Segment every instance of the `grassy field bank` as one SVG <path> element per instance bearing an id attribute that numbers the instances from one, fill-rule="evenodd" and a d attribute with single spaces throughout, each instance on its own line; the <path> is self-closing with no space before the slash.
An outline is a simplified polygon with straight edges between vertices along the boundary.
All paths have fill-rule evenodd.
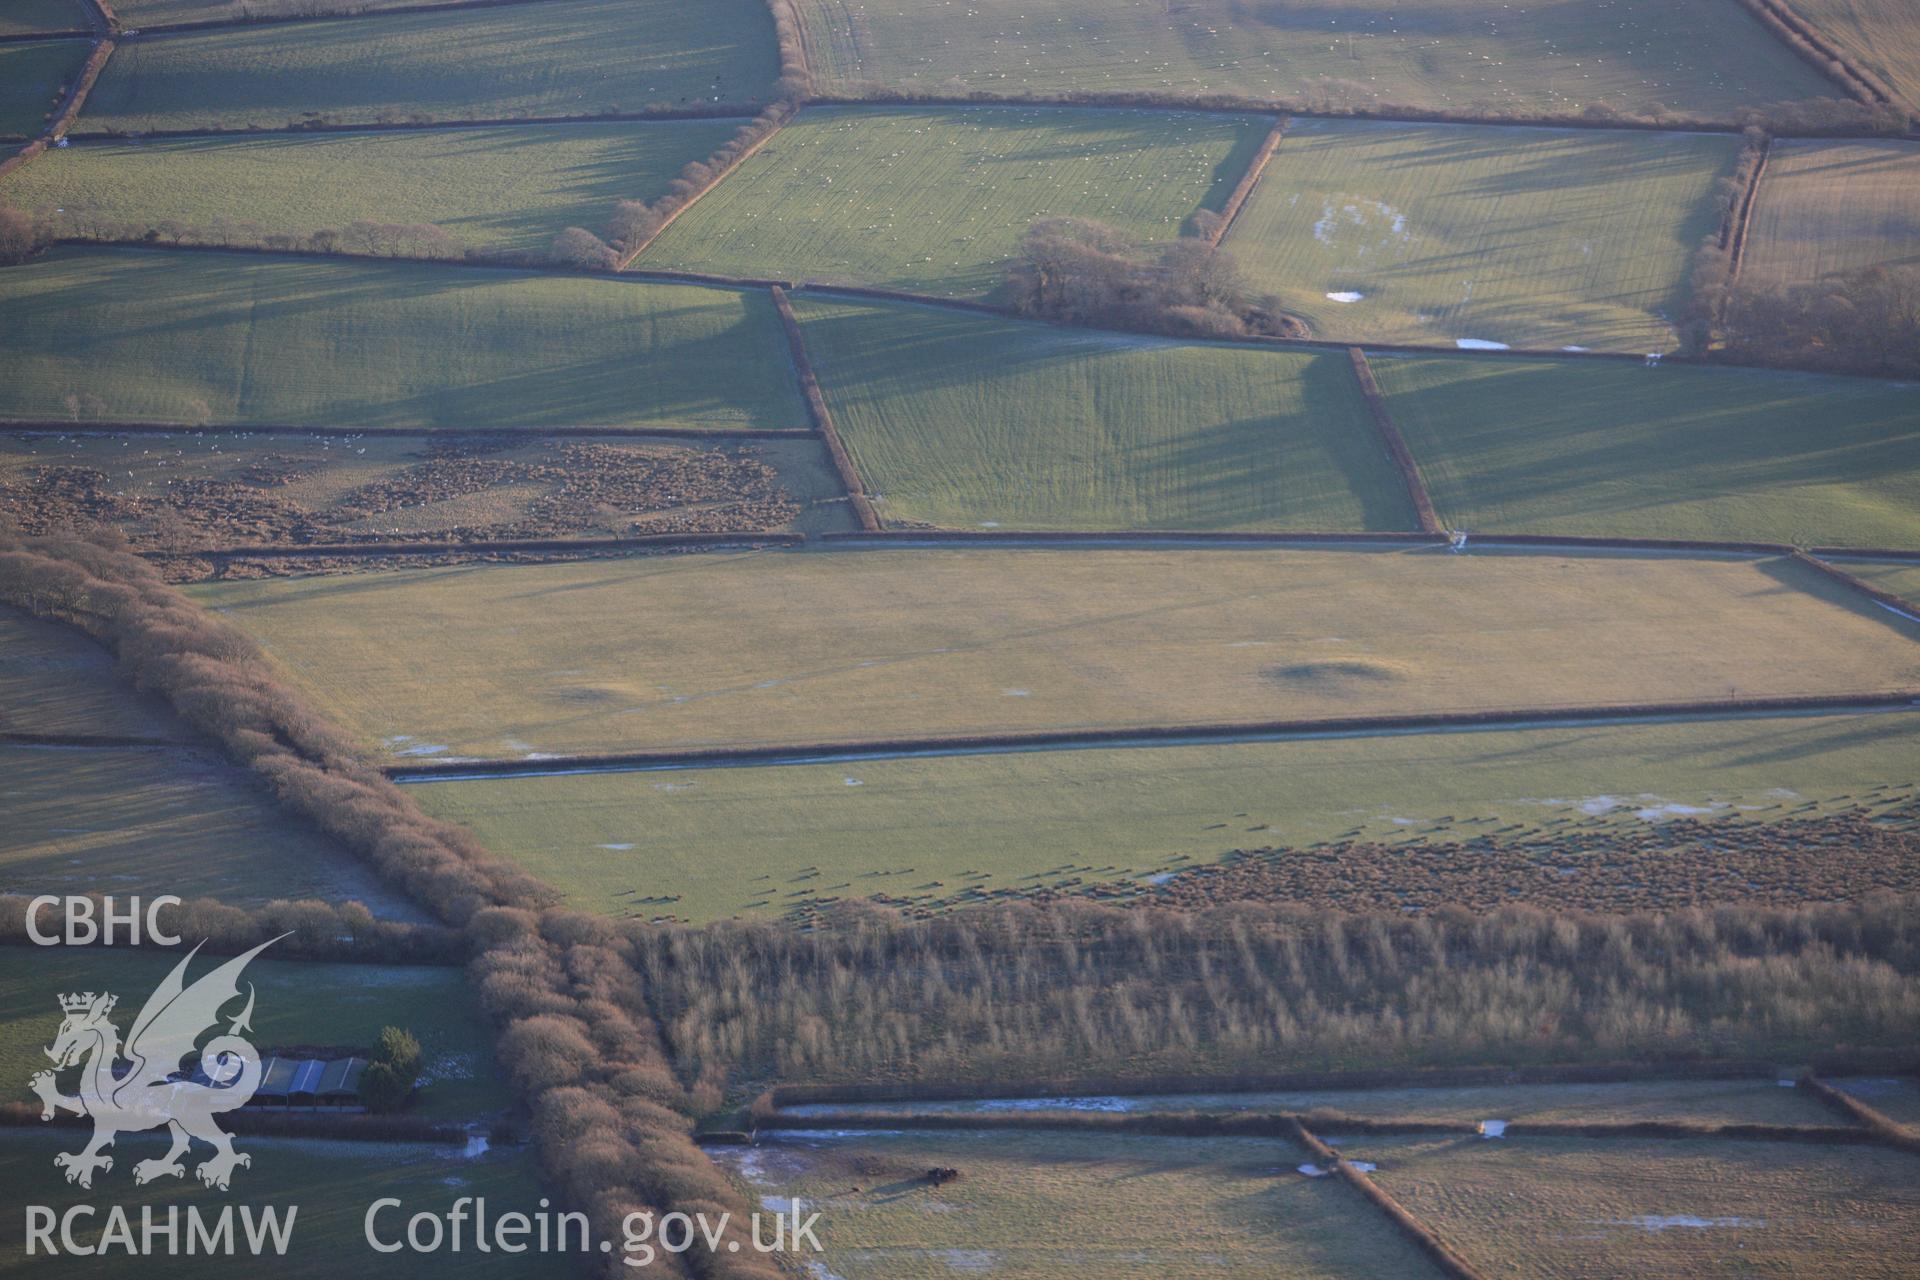
<path id="1" fill-rule="evenodd" d="M 769 14 L 756 0 L 711 0 L 694 7 L 667 0 L 549 0 L 544 3 L 453 12 L 380 15 L 347 21 L 231 28 L 123 41 L 86 104 L 79 128 L 124 131 L 164 129 L 278 127 L 319 119 L 329 122 L 448 120 L 577 115 L 751 103 L 767 99 L 779 71 Z"/>
<path id="2" fill-rule="evenodd" d="M 1731 1079 L 1723 1080 L 1653 1080 L 1598 1084 L 1511 1084 L 1457 1087 L 1410 1086 L 1406 1088 L 1108 1096 L 803 1105 L 783 1109 L 788 1114 L 818 1118 L 824 1126 L 846 1111 L 910 1114 L 980 1113 L 1053 1108 L 1147 1114 L 1188 1111 L 1241 1112 L 1327 1110 L 1350 1116 L 1424 1119 L 1470 1123 L 1492 1118 L 1542 1123 L 1628 1123 L 1646 1121 L 1678 1121 L 1708 1124 L 1832 1124 L 1835 1114 L 1805 1090 L 1780 1087 L 1775 1079 Z"/>
<path id="3" fill-rule="evenodd" d="M 1750 227 L 1741 280 L 1750 285 L 1787 285 L 1871 266 L 1920 263 L 1920 147 L 1904 141 L 1789 141 L 1775 142 Z"/>
<path id="4" fill-rule="evenodd" d="M 1698 539 L 1770 540 L 1811 545 L 1920 546 L 1920 419 L 1913 413 L 1914 388 L 1894 382 L 1794 373 L 1573 362 L 1563 364 L 1456 357 L 1379 357 L 1371 362 L 1446 525 L 1478 532 L 1519 532 Z"/>
<path id="5" fill-rule="evenodd" d="M 955 527 L 998 526 L 1033 529 L 1217 529 L 1404 530 L 1416 525 L 1405 488 L 1380 447 L 1345 356 L 1176 343 L 1078 332 L 920 307 L 831 303 L 802 297 L 797 303 L 811 357 L 844 438 L 883 517 Z"/>
<path id="6" fill-rule="evenodd" d="M 1351 1190 L 1330 1180 L 1309 1180 L 1292 1171 L 1306 1156 L 1288 1143 L 1245 1139 L 1116 1138 L 1073 1134 L 908 1134 L 818 1138 L 785 1135 L 754 1148 L 716 1149 L 714 1155 L 756 1193 L 782 1201 L 797 1196 L 821 1211 L 822 1264 L 844 1280 L 915 1280 L 971 1273 L 1039 1280 L 1133 1271 L 1182 1278 L 1235 1274 L 1286 1280 L 1363 1275 L 1421 1278 L 1437 1273 Z M 922 1177 L 930 1166 L 958 1168 L 959 1179 L 936 1188 Z"/>
<path id="7" fill-rule="evenodd" d="M 1311 6 L 1257 5 L 1215 0 L 1172 6 L 1153 0 L 976 0 L 964 14 L 940 5 L 884 5 L 871 0 L 801 0 L 800 9 L 816 73 L 844 80 L 906 83 L 931 92 L 964 87 L 994 91 L 1134 90 L 1160 93 L 1217 92 L 1297 98 L 1333 107 L 1405 104 L 1428 109 L 1576 110 L 1591 103 L 1632 111 L 1656 106 L 1711 112 L 1784 99 L 1830 95 L 1833 88 L 1736 6 L 1705 0 L 1622 0 L 1602 5 L 1563 0 L 1493 10 L 1462 0 L 1431 0 L 1414 8 L 1380 0 L 1342 0 Z"/>
<path id="8" fill-rule="evenodd" d="M 189 733 L 160 698 L 139 694 L 117 675 L 112 654 L 74 629 L 39 620 L 12 608 L 0 608 L 0 731 L 19 733 L 183 738 Z"/>
<path id="9" fill-rule="evenodd" d="M 432 814 L 472 826 L 486 844 L 592 910 L 704 920 L 736 914 L 781 914 L 816 897 L 890 896 L 943 902 L 970 889 L 991 891 L 1150 878 L 1247 849 L 1312 845 L 1342 838 L 1408 844 L 1497 833 L 1511 841 L 1611 832 L 1631 836 L 1678 815 L 1747 822 L 1872 806 L 1869 793 L 1888 783 L 1895 798 L 1912 794 L 1920 716 L 1883 714 L 1682 724 L 1606 726 L 1144 749 L 1093 750 L 437 783 L 409 787 L 408 793 Z M 1582 855 L 1566 853 L 1557 865 L 1578 865 Z"/>
<path id="10" fill-rule="evenodd" d="M 736 275 L 856 282 L 944 295 L 980 295 L 999 284 L 1001 266 L 1032 222 L 1042 216 L 1089 216 L 1144 238 L 1173 238 L 1194 212 L 1223 203 L 1270 126 L 1266 119 L 1162 112 L 1004 108 L 845 109 L 809 108 L 657 240 L 637 265 Z"/>
<path id="11" fill-rule="evenodd" d="M 806 424 L 771 303 L 761 294 L 405 264 L 375 264 L 186 253 L 62 250 L 0 275 L 0 416 L 85 421 L 279 422 L 347 428 L 378 425 L 448 427 L 602 425 L 793 427 Z"/>
<path id="12" fill-rule="evenodd" d="M 91 51 L 88 41 L 77 39 L 0 46 L 0 137 L 27 137 L 41 134 L 46 116 L 53 111 L 62 86 L 77 74 Z"/>
<path id="13" fill-rule="evenodd" d="M 510 1212 L 535 1213 L 542 1194 L 529 1156 L 508 1149 L 463 1159 L 459 1147 L 247 1137 L 235 1145 L 253 1157 L 251 1165 L 236 1172 L 229 1195 L 259 1212 L 298 1206 L 286 1255 L 270 1255 L 273 1274 L 293 1280 L 339 1276 L 348 1268 L 354 1276 L 403 1280 L 416 1276 L 558 1277 L 578 1274 L 578 1255 L 528 1252 L 516 1256 L 475 1250 L 470 1219 L 460 1252 L 378 1254 L 366 1242 L 364 1219 L 374 1200 L 397 1197 L 405 1207 L 385 1210 L 376 1221 L 383 1243 L 400 1237 L 412 1213 L 447 1214 L 461 1197 L 485 1197 L 489 1220 Z M 203 1146 L 187 1157 L 189 1173 L 181 1180 L 163 1178 L 139 1187 L 129 1171 L 139 1160 L 163 1155 L 167 1144 L 161 1132 L 122 1136 L 113 1147 L 115 1164 L 89 1191 L 67 1184 L 52 1164 L 55 1152 L 76 1150 L 84 1134 L 68 1131 L 0 1130 L 0 1184 L 62 1215 L 72 1205 L 98 1204 L 96 1215 L 76 1218 L 74 1237 L 83 1247 L 98 1242 L 107 1223 L 108 1203 L 125 1208 L 138 1242 L 143 1208 L 151 1208 L 156 1226 L 165 1227 L 168 1206 L 180 1208 L 180 1256 L 168 1256 L 162 1236 L 151 1255 L 130 1257 L 116 1248 L 86 1265 L 88 1275 L 194 1280 L 204 1277 L 258 1277 L 263 1263 L 253 1256 L 186 1256 L 187 1210 L 192 1206 L 212 1226 L 229 1198 L 203 1188 L 190 1171 L 210 1150 Z M 11 1232 L 0 1248 L 0 1272 L 43 1270 L 63 1263 L 25 1259 L 21 1237 Z M 244 1242 L 239 1212 L 235 1213 L 234 1235 Z"/>
<path id="14" fill-rule="evenodd" d="M 1256 287 L 1277 293 L 1284 306 L 1309 318 L 1319 337 L 1448 345 L 1463 340 L 1520 346 L 1662 351 L 1672 348 L 1691 252 L 1719 224 L 1712 198 L 1715 182 L 1730 171 L 1740 140 L 1729 137 L 1296 120 L 1225 242 Z"/>
<path id="15" fill-rule="evenodd" d="M 365 741 L 413 756 L 487 756 L 1264 720 L 1894 690 L 1920 683 L 1914 627 L 1808 569 L 1787 563 L 1580 556 L 1451 556 L 1437 552 L 1046 550 L 995 549 L 753 553 L 405 572 L 363 578 L 221 583 L 194 588 L 195 596 L 262 641 L 282 667 Z"/>
<path id="16" fill-rule="evenodd" d="M 251 1040 L 263 1052 L 292 1047 L 368 1048 L 383 1025 L 411 1029 L 422 1045 L 424 1062 L 421 1091 L 408 1113 L 459 1122 L 511 1105 L 511 1092 L 495 1070 L 489 1034 L 460 967 L 385 966 L 272 961 L 270 950 L 248 966 L 245 978 L 257 988 Z M 124 1037 L 143 1001 L 198 939 L 184 939 L 181 949 L 13 948 L 4 953 L 16 961 L 0 981 L 0 1064 L 10 1082 L 8 1098 L 31 1099 L 26 1082 L 32 1071 L 48 1065 L 41 1047 L 51 1042 L 61 1022 L 60 992 L 111 991 L 121 997 L 115 1020 Z M 214 968 L 221 960 L 201 955 L 189 967 L 187 982 Z M 71 1076 L 62 1076 L 63 1087 L 71 1088 Z"/>
<path id="17" fill-rule="evenodd" d="M 1753 1142 L 1510 1139 L 1368 1139 L 1348 1144 L 1349 1155 L 1378 1163 L 1377 1183 L 1478 1267 L 1539 1277 L 1696 1277 L 1827 1274 L 1888 1278 L 1903 1275 L 1920 1238 L 1920 1191 L 1909 1174 L 1912 1156 L 1877 1148 Z"/>
<path id="18" fill-rule="evenodd" d="M 290 816 L 256 780 L 211 754 L 177 749 L 45 748 L 0 744 L 8 832 L 0 856 L 0 891 L 29 894 L 107 892 L 119 895 L 211 897 L 239 905 L 259 905 L 276 898 L 361 902 L 379 915 L 418 919 L 420 911 L 393 892 L 354 856 Z"/>
<path id="19" fill-rule="evenodd" d="M 1850 58 L 1880 76 L 1911 105 L 1920 104 L 1920 13 L 1904 0 L 1791 0 L 1791 7 Z"/>
<path id="20" fill-rule="evenodd" d="M 705 157 L 729 137 L 738 121 L 689 121 L 482 128 L 449 132 L 333 133 L 308 136 L 165 140 L 135 144 L 88 143 L 49 153 L 0 186 L 15 207 L 55 220 L 83 233 L 100 226 L 160 227 L 170 222 L 215 233 L 223 226 L 297 236 L 323 229 L 343 230 L 356 221 L 438 225 L 471 251 L 543 253 L 566 226 L 601 229 L 618 199 L 655 199 L 685 164 Z"/>

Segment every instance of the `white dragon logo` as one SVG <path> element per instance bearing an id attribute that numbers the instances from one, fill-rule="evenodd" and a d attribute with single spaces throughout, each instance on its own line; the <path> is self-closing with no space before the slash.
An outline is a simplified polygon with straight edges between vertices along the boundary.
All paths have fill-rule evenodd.
<path id="1" fill-rule="evenodd" d="M 117 1028 L 108 1020 L 118 998 L 110 993 L 61 995 L 60 1001 L 65 1017 L 53 1044 L 44 1051 L 56 1066 L 35 1073 L 28 1083 L 43 1103 L 43 1122 L 62 1110 L 93 1118 L 94 1136 L 82 1151 L 54 1156 L 68 1181 L 90 1189 L 95 1171 L 111 1171 L 113 1159 L 102 1153 L 120 1134 L 167 1126 L 173 1144 L 164 1157 L 139 1161 L 132 1170 L 137 1184 L 186 1172 L 181 1159 L 196 1138 L 215 1147 L 215 1154 L 194 1169 L 198 1179 L 209 1187 L 227 1190 L 235 1167 L 251 1165 L 250 1156 L 234 1151 L 230 1136 L 214 1123 L 215 1116 L 246 1104 L 260 1084 L 262 1065 L 254 1046 L 238 1033 L 250 1030 L 254 991 L 249 983 L 246 1006 L 227 1029 L 199 1049 L 201 1072 L 208 1084 L 184 1078 L 181 1065 L 202 1033 L 218 1024 L 222 1007 L 239 997 L 238 975 L 276 937 L 229 961 L 186 987 L 182 976 L 200 947 L 196 945 L 156 988 L 134 1020 L 123 1052 Z M 83 1061 L 78 1093 L 70 1098 L 58 1092 L 56 1073 Z"/>

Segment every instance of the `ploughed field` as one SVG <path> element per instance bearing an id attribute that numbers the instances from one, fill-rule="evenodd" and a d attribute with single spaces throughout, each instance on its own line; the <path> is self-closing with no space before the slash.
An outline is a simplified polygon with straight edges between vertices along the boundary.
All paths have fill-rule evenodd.
<path id="1" fill-rule="evenodd" d="M 262 641 L 284 671 L 368 744 L 411 756 L 495 757 L 1137 727 L 1893 691 L 1920 683 L 1914 626 L 1793 562 L 1610 555 L 1452 555 L 1437 551 L 991 549 L 755 553 L 398 573 L 370 579 L 211 584 L 195 595 Z"/>
<path id="2" fill-rule="evenodd" d="M 1738 106 L 1831 95 L 1834 88 L 1736 5 L 1715 0 L 1558 0 L 1492 9 L 1469 0 L 1427 0 L 1413 7 L 1382 0 L 1341 0 L 1313 5 L 1251 5 L 1224 0 L 1169 5 L 1158 0 L 974 0 L 966 6 L 862 0 L 801 0 L 799 7 L 815 74 L 833 81 L 899 83 L 924 91 L 1221 93 L 1285 100 L 1328 110 L 1399 103 L 1428 110 L 1575 112 L 1591 104 L 1636 113 L 1656 106 L 1703 113 L 1725 113 Z M 1873 0 L 1885 13 L 1899 10 L 1899 0 Z"/>

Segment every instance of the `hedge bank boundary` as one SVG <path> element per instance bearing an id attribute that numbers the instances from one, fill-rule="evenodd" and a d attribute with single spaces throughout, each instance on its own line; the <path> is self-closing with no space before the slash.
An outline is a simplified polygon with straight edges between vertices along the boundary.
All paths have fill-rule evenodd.
<path id="1" fill-rule="evenodd" d="M 1238 115 L 1284 114 L 1303 119 L 1361 120 L 1416 124 L 1459 124 L 1489 127 L 1589 129 L 1649 132 L 1732 133 L 1757 124 L 1816 137 L 1894 137 L 1907 132 L 1905 115 L 1888 107 L 1849 99 L 1807 99 L 1760 105 L 1729 116 L 1700 116 L 1665 112 L 1657 120 L 1623 115 L 1604 107 L 1589 107 L 1578 113 L 1479 113 L 1388 104 L 1334 108 L 1286 98 L 1253 98 L 1227 94 L 1166 94 L 1149 91 L 1081 91 L 1064 94 L 1014 94 L 980 90 L 963 93 L 922 93 L 881 85 L 842 86 L 808 95 L 807 104 L 864 107 L 971 107 L 994 106 L 1073 109 L 1123 109 Z"/>
<path id="2" fill-rule="evenodd" d="M 1303 1123 L 1294 1118 L 1291 1123 L 1295 1139 L 1324 1166 L 1328 1166 L 1390 1220 L 1401 1233 L 1423 1252 L 1452 1280 L 1486 1280 L 1483 1276 L 1434 1232 L 1389 1195 L 1352 1162 L 1327 1145 Z"/>
<path id="3" fill-rule="evenodd" d="M 1799 1078 L 1798 1085 L 1836 1111 L 1861 1125 L 1881 1142 L 1912 1154 L 1920 1155 L 1920 1130 L 1900 1123 L 1865 1102 L 1830 1085 L 1810 1073 Z"/>
<path id="4" fill-rule="evenodd" d="M 401 556 L 448 553 L 583 552 L 612 552 L 683 548 L 700 549 L 797 545 L 805 540 L 805 534 L 774 531 L 742 531 L 711 533 L 669 533 L 588 539 L 537 539 L 392 543 L 298 544 L 237 545 L 174 551 L 146 551 L 144 557 L 157 560 L 259 558 L 288 559 Z"/>
<path id="5" fill-rule="evenodd" d="M 824 443 L 856 519 L 864 532 L 878 532 L 881 526 L 855 465 L 839 434 L 806 347 L 802 331 L 784 290 L 776 286 L 769 290 L 788 342 L 792 361 L 800 387 L 816 429 Z"/>
<path id="6" fill-rule="evenodd" d="M 823 1129 L 874 1131 L 1073 1131 L 1102 1134 L 1187 1137 L 1291 1137 L 1298 1126 L 1350 1135 L 1391 1136 L 1446 1134 L 1487 1137 L 1480 1122 L 1422 1116 L 1416 1112 L 1396 1115 L 1355 1115 L 1330 1109 L 1259 1111 L 1178 1111 L 1117 1114 L 1040 1108 L 1015 1112 L 957 1113 L 836 1112 L 826 1116 L 804 1116 L 782 1111 L 754 1118 L 757 1130 L 779 1132 Z M 1832 1145 L 1886 1145 L 1888 1138 L 1864 1125 L 1841 1126 L 1735 1122 L 1715 1123 L 1675 1120 L 1561 1122 L 1505 1120 L 1506 1137 L 1679 1140 L 1784 1141 Z"/>
<path id="7" fill-rule="evenodd" d="M 1240 215 L 1264 172 L 1283 140 L 1289 121 L 1288 116 L 1282 115 L 1275 119 L 1271 128 L 1248 167 L 1227 197 L 1218 213 L 1209 219 L 1209 227 L 1204 238 L 1217 249 Z"/>
<path id="8" fill-rule="evenodd" d="M 1695 717 L 1725 718 L 1756 714 L 1860 710 L 1883 707 L 1908 707 L 1920 701 L 1920 689 L 1885 692 L 1642 704 L 1594 705 L 1363 717 L 1139 726 L 1129 728 L 1050 730 L 992 735 L 933 735 L 915 738 L 821 741 L 778 746 L 692 748 L 675 751 L 554 755 L 535 761 L 517 759 L 431 762 L 389 765 L 384 771 L 389 779 L 423 781 L 439 778 L 507 776 L 577 770 L 608 770 L 791 763 L 798 758 L 1035 750 L 1047 748 L 1092 748 L 1140 744 L 1171 744 L 1456 728 L 1525 727 L 1540 724 Z"/>
<path id="9" fill-rule="evenodd" d="M 1894 103 L 1894 96 L 1879 78 L 1863 70 L 1827 39 L 1817 28 L 1780 0 L 1739 0 L 1740 5 L 1764 27 L 1800 56 L 1806 62 L 1856 100 L 1869 105 Z"/>
<path id="10" fill-rule="evenodd" d="M 1386 399 L 1374 376 L 1364 350 L 1356 346 L 1347 349 L 1355 378 L 1386 453 L 1400 475 L 1421 532 L 1431 534 L 1443 534 L 1445 530 L 1437 515 L 1428 490 L 1407 442 L 1390 413 Z"/>
<path id="11" fill-rule="evenodd" d="M 790 1106 L 876 1102 L 961 1101 L 1010 1098 L 1069 1098 L 1092 1095 L 1143 1096 L 1248 1092 L 1306 1092 L 1404 1090 L 1487 1086 L 1566 1085 L 1782 1078 L 1779 1064 L 1755 1059 L 1684 1059 L 1514 1066 L 1475 1066 L 1381 1070 L 1132 1076 L 1094 1075 L 1068 1081 L 1037 1079 L 997 1081 L 792 1083 L 772 1086 L 754 1098 L 749 1111 L 756 1119 Z M 1816 1057 L 1815 1068 L 1828 1074 L 1906 1073 L 1920 1068 L 1920 1044 L 1911 1050 L 1880 1054 Z"/>

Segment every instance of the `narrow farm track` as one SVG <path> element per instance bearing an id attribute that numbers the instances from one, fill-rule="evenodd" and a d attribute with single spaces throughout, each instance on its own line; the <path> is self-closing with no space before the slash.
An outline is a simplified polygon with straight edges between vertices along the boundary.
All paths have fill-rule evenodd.
<path id="1" fill-rule="evenodd" d="M 1623 706 L 1581 706 L 1490 711 L 1105 730 L 1081 730 L 843 742 L 764 748 L 725 748 L 588 755 L 555 755 L 536 760 L 456 760 L 388 765 L 383 772 L 396 782 L 460 781 L 573 774 L 666 771 L 691 768 L 753 767 L 1062 750 L 1164 747 L 1428 733 L 1560 728 L 1575 725 L 1608 725 L 1765 718 L 1826 713 L 1907 711 L 1920 702 L 1920 689 L 1877 693 Z"/>

